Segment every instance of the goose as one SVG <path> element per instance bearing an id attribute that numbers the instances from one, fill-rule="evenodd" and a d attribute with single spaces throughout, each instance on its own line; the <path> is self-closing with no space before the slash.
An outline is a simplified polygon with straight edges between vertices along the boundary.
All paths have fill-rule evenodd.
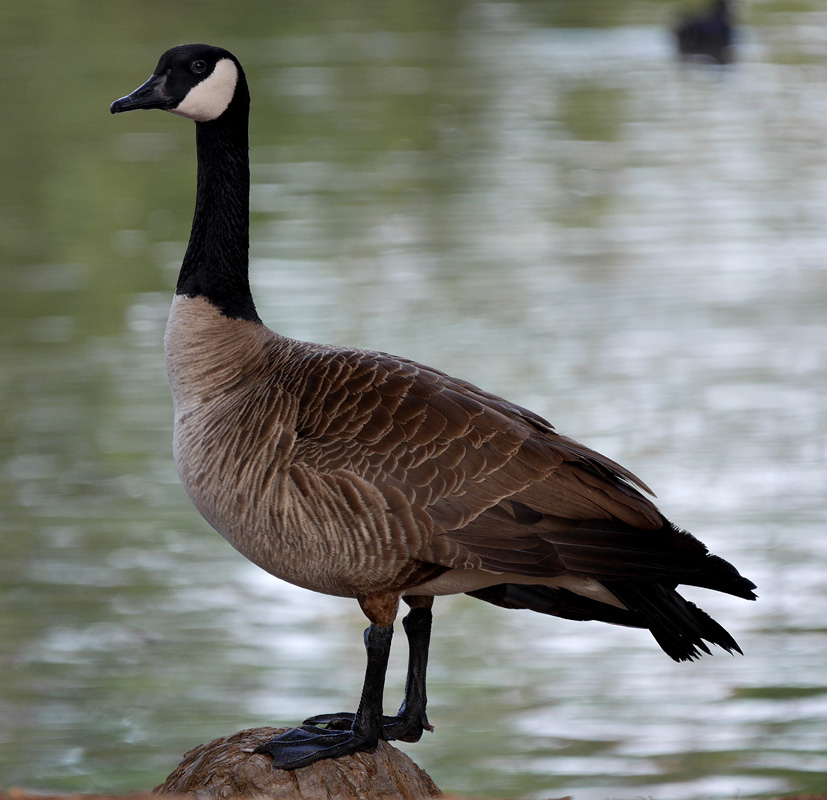
<path id="1" fill-rule="evenodd" d="M 723 65 L 731 63 L 733 59 L 733 14 L 728 0 L 715 0 L 704 10 L 684 15 L 675 27 L 674 32 L 679 54 L 683 58 L 689 60 L 702 60 Z"/>
<path id="2" fill-rule="evenodd" d="M 431 726 L 427 714 L 426 676 L 434 597 L 462 593 L 506 609 L 523 609 L 571 620 L 592 620 L 649 630 L 666 654 L 677 661 L 696 659 L 713 644 L 730 653 L 741 651 L 732 635 L 677 591 L 679 583 L 755 600 L 754 584 L 689 533 L 668 522 L 649 498 L 650 489 L 625 467 L 561 434 L 538 414 L 439 370 L 382 352 L 297 341 L 267 328 L 257 314 L 248 279 L 249 212 L 248 85 L 240 61 L 224 48 L 198 44 L 174 47 L 162 55 L 151 77 L 135 91 L 111 104 L 111 113 L 158 108 L 196 122 L 197 186 L 192 230 L 178 277 L 164 339 L 165 356 L 174 409 L 173 454 L 181 482 L 197 511 L 240 553 L 271 575 L 312 591 L 356 600 L 369 623 L 364 635 L 367 665 L 357 711 L 315 715 L 257 748 L 277 768 L 290 770 L 377 746 L 379 740 L 418 741 Z M 409 647 L 403 704 L 394 716 L 382 713 L 385 676 L 400 600 L 409 608 L 402 622 Z"/>

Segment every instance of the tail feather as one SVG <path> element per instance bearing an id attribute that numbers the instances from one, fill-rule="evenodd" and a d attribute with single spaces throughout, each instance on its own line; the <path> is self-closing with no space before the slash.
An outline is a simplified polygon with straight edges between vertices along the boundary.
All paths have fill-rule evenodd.
<path id="1" fill-rule="evenodd" d="M 559 588 L 539 585 L 501 584 L 467 593 L 476 598 L 506 608 L 525 608 L 536 612 L 573 620 L 595 620 L 623 626 L 648 629 L 665 653 L 677 661 L 691 660 L 711 652 L 706 642 L 719 646 L 728 652 L 742 652 L 734 638 L 720 625 L 702 610 L 681 596 L 673 587 L 652 582 L 607 581 L 603 584 L 624 604 L 625 608 L 620 608 Z"/>
<path id="2" fill-rule="evenodd" d="M 717 645 L 728 652 L 742 652 L 736 641 L 724 628 L 705 612 L 679 594 L 675 589 L 656 583 L 642 583 L 620 582 L 608 587 L 630 610 L 642 619 L 662 649 L 676 661 L 692 660 L 710 652 L 705 642 Z"/>
<path id="3" fill-rule="evenodd" d="M 544 614 L 577 621 L 590 621 L 595 620 L 628 627 L 647 627 L 633 613 L 626 609 L 604 603 L 597 600 L 579 595 L 567 589 L 542 585 L 500 584 L 468 592 L 468 595 L 506 609 L 525 609 Z"/>
<path id="4" fill-rule="evenodd" d="M 727 593 L 747 599 L 755 599 L 754 584 L 738 572 L 734 566 L 719 556 L 711 554 L 703 543 L 687 531 L 681 529 L 664 519 L 661 528 L 652 530 L 637 528 L 616 520 L 587 520 L 551 530 L 543 536 L 555 545 L 557 554 L 568 570 L 604 577 L 612 582 L 624 579 L 641 582 L 661 579 L 668 583 L 693 585 Z"/>

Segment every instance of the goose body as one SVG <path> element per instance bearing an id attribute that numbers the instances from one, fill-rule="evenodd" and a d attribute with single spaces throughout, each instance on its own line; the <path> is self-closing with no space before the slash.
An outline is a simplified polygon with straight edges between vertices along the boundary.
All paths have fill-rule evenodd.
<path id="1" fill-rule="evenodd" d="M 414 741 L 430 726 L 426 713 L 425 676 L 433 597 L 462 592 L 506 608 L 524 608 L 555 616 L 648 628 L 667 654 L 680 661 L 708 652 L 707 642 L 740 652 L 733 638 L 709 616 L 677 594 L 677 584 L 695 585 L 752 599 L 754 585 L 688 533 L 669 523 L 646 495 L 647 486 L 620 465 L 557 432 L 535 413 L 425 365 L 384 353 L 303 342 L 280 335 L 264 325 L 256 312 L 248 281 L 249 167 L 247 148 L 248 90 L 242 67 L 232 53 L 205 45 L 186 45 L 165 52 L 148 82 L 112 105 L 112 112 L 159 107 L 197 122 L 198 183 L 192 233 L 181 269 L 165 335 L 165 353 L 174 406 L 174 457 L 183 486 L 200 514 L 244 556 L 274 576 L 313 591 L 356 599 L 371 623 L 365 638 L 368 661 L 362 698 L 356 713 L 319 715 L 260 748 L 279 767 L 290 769 L 372 746 L 381 738 Z M 410 650 L 405 699 L 396 716 L 382 716 L 382 692 L 394 621 L 401 599 L 412 608 L 404 622 Z"/>
<path id="2" fill-rule="evenodd" d="M 621 467 L 554 433 L 550 425 L 528 411 L 430 368 L 388 354 L 305 343 L 278 335 L 263 325 L 228 318 L 202 297 L 175 296 L 166 334 L 167 363 L 175 410 L 174 455 L 182 482 L 200 514 L 247 558 L 275 576 L 314 591 L 354 598 L 377 592 L 435 595 L 471 591 L 507 581 L 569 587 L 619 603 L 598 581 L 572 575 L 561 563 L 551 566 L 552 549 L 545 553 L 545 563 L 526 569 L 537 557 L 511 544 L 499 554 L 485 536 L 507 537 L 509 526 L 528 539 L 521 544 L 540 549 L 540 538 L 515 517 L 520 492 L 544 480 L 571 481 L 570 491 L 550 494 L 545 506 L 559 515 L 615 516 L 648 525 L 660 520 L 651 503 L 624 483 L 591 477 L 594 487 L 570 472 L 580 456 L 624 475 Z M 542 533 L 551 536 L 554 526 L 548 523 Z M 532 446 L 548 450 L 538 458 Z M 589 494 L 604 493 L 596 502 Z"/>

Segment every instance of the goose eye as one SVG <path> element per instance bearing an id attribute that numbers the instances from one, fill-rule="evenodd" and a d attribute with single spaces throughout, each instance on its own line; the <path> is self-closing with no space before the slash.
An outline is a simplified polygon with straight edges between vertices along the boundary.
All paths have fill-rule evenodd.
<path id="1" fill-rule="evenodd" d="M 199 74 L 204 72 L 207 66 L 205 60 L 197 60 L 192 63 L 191 68 L 192 71 Z"/>

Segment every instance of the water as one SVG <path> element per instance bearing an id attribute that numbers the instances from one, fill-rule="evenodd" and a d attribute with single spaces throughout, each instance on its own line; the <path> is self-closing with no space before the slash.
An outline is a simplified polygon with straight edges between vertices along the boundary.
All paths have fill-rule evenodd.
<path id="1" fill-rule="evenodd" d="M 353 707 L 361 684 L 363 618 L 353 602 L 307 594 L 257 572 L 200 521 L 179 487 L 170 455 L 171 412 L 161 351 L 163 325 L 190 222 L 194 187 L 193 130 L 185 121 L 157 113 L 109 118 L 107 103 L 142 83 L 165 47 L 194 38 L 224 44 L 242 57 L 252 85 L 252 279 L 261 317 L 287 335 L 394 351 L 459 375 L 539 411 L 565 432 L 618 459 L 652 485 L 667 516 L 696 533 L 759 584 L 759 603 L 687 591 L 733 633 L 746 653 L 674 665 L 645 633 L 498 610 L 463 596 L 437 602 L 430 682 L 432 736 L 406 749 L 447 790 L 494 796 L 718 798 L 827 789 L 825 462 L 827 458 L 827 287 L 825 225 L 827 214 L 827 20 L 818 2 L 749 4 L 739 63 L 727 70 L 677 67 L 664 31 L 671 4 L 607 1 L 594 4 L 396 4 L 383 9 L 314 5 L 313 16 L 272 4 L 253 5 L 244 19 L 219 5 L 201 4 L 194 29 L 191 10 L 120 3 L 82 13 L 54 2 L 27 9 L 0 2 L 0 28 L 8 63 L 3 96 L 0 333 L 0 784 L 98 792 L 148 788 L 161 781 L 188 747 L 247 726 L 294 723 L 309 714 Z M 388 681 L 387 706 L 399 703 L 406 651 L 400 635 Z"/>

